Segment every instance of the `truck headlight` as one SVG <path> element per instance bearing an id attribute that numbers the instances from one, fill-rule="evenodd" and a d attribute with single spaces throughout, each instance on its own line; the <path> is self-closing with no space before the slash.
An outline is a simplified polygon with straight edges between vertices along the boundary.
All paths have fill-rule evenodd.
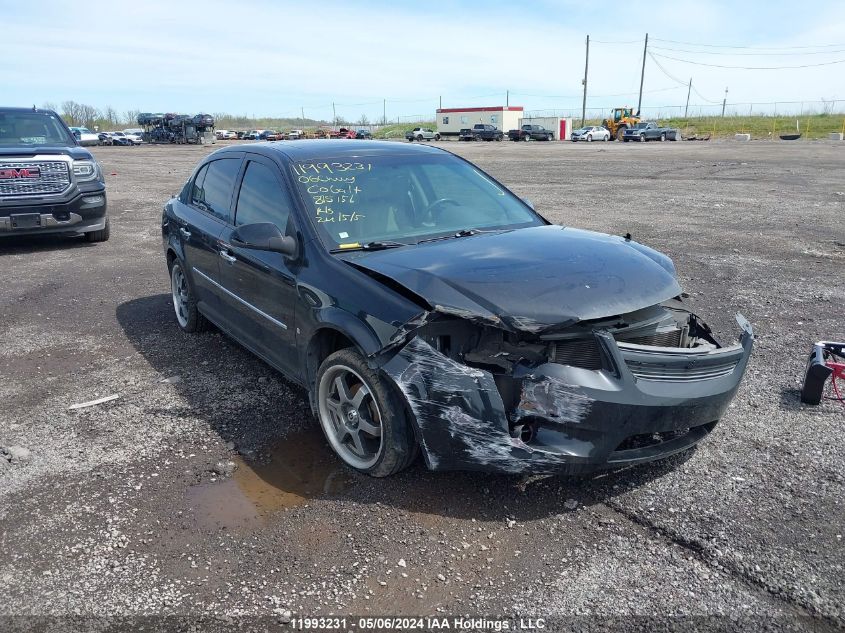
<path id="1" fill-rule="evenodd" d="M 98 169 L 96 161 L 90 160 L 75 160 L 73 163 L 73 174 L 78 181 L 87 181 L 94 180 L 98 174 Z"/>

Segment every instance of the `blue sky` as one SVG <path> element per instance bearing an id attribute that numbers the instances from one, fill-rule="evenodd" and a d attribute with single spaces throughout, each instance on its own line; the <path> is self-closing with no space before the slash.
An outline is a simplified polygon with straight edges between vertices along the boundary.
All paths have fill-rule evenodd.
<path id="1" fill-rule="evenodd" d="M 433 113 L 442 95 L 444 107 L 501 105 L 510 89 L 510 104 L 532 109 L 580 110 L 585 35 L 591 35 L 588 109 L 636 103 L 644 33 L 649 32 L 654 57 L 647 60 L 643 105 L 652 108 L 685 103 L 687 80 L 693 79 L 692 105 L 720 102 L 728 86 L 728 103 L 843 100 L 838 109 L 845 107 L 845 64 L 778 70 L 745 70 L 715 66 L 795 66 L 845 60 L 845 17 L 841 2 L 742 2 L 675 0 L 621 3 L 545 0 L 531 2 L 477 1 L 433 2 L 275 2 L 270 0 L 208 1 L 109 1 L 23 3 L 0 0 L 0 101 L 3 105 L 58 104 L 67 99 L 118 110 L 205 112 L 297 117 L 302 107 L 308 117 L 331 119 L 333 101 L 339 116 L 380 118 L 386 97 L 388 118 Z"/>

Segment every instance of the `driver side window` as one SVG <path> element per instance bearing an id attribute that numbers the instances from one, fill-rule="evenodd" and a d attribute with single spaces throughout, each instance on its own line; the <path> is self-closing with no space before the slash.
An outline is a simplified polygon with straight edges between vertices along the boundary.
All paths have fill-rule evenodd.
<path id="1" fill-rule="evenodd" d="M 290 199 L 273 170 L 260 162 L 250 161 L 247 166 L 238 197 L 235 219 L 235 226 L 263 222 L 269 222 L 275 224 L 284 235 L 286 231 L 291 211 Z"/>

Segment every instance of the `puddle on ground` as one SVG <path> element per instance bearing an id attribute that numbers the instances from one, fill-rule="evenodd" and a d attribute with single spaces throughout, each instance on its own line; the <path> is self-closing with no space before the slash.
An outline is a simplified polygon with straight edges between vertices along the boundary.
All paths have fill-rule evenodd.
<path id="1" fill-rule="evenodd" d="M 352 485 L 351 475 L 325 442 L 319 429 L 314 428 L 291 433 L 272 449 L 269 462 L 248 463 L 238 456 L 233 460 L 239 466 L 231 478 L 191 487 L 187 493 L 189 508 L 201 525 L 215 529 L 222 528 L 233 529 L 261 520 L 275 512 L 306 503 L 311 499 L 336 495 Z"/>

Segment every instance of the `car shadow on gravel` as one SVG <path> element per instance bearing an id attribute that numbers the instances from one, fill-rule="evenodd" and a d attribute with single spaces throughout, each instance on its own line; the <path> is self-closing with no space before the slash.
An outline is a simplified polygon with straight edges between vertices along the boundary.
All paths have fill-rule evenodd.
<path id="1" fill-rule="evenodd" d="M 581 505 L 593 505 L 643 485 L 672 471 L 689 458 L 694 450 L 654 463 L 617 471 L 574 477 L 428 471 L 420 458 L 410 469 L 386 479 L 373 479 L 346 468 L 330 450 L 311 414 L 306 392 L 217 330 L 193 336 L 180 331 L 174 320 L 170 295 L 160 294 L 131 300 L 119 305 L 115 314 L 129 341 L 164 379 L 179 377 L 168 385 L 176 389 L 184 404 L 158 413 L 203 419 L 226 442 L 246 458 L 233 480 L 241 487 L 221 488 L 220 493 L 249 497 L 250 490 L 265 499 L 275 491 L 288 502 L 293 496 L 302 500 L 330 498 L 365 504 L 380 504 L 409 512 L 462 519 L 525 520 L 547 517 L 572 509 L 573 501 Z M 226 450 L 221 450 L 219 459 L 226 459 Z M 153 420 L 157 411 L 149 411 Z"/>
<path id="2" fill-rule="evenodd" d="M 80 248 L 96 248 L 101 245 L 89 242 L 82 236 L 65 235 L 36 235 L 32 236 L 11 237 L 5 236 L 0 239 L 0 256 L 22 254 L 46 251 L 53 251 Z"/>

